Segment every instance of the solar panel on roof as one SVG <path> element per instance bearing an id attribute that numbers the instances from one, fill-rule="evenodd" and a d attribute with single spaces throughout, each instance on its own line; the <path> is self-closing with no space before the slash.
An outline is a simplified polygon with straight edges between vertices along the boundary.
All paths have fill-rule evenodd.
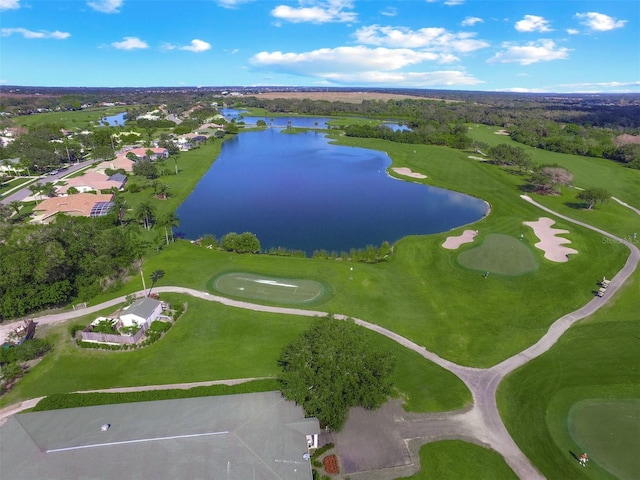
<path id="1" fill-rule="evenodd" d="M 110 210 L 115 204 L 112 202 L 96 202 L 92 208 L 90 213 L 90 217 L 98 217 L 103 216 L 108 214 Z"/>

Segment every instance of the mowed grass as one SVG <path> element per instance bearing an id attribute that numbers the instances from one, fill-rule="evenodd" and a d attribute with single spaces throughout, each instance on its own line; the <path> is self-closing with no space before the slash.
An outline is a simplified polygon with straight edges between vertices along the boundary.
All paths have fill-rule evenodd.
<path id="1" fill-rule="evenodd" d="M 324 298 L 331 294 L 330 288 L 317 281 L 308 279 L 284 278 L 253 274 L 248 272 L 228 272 L 217 276 L 208 282 L 209 288 L 227 296 L 253 300 L 265 300 L 285 304 L 297 305 L 323 302 Z"/>
<path id="2" fill-rule="evenodd" d="M 68 332 L 69 324 L 50 327 L 42 331 L 57 343 L 55 349 L 30 371 L 11 392 L 2 398 L 0 405 L 10 404 L 18 400 L 58 393 L 129 386 L 196 382 L 227 379 L 276 376 L 280 370 L 276 362 L 283 348 L 311 326 L 313 318 L 264 313 L 228 307 L 215 303 L 184 296 L 163 294 L 161 298 L 174 302 L 187 302 L 187 310 L 166 336 L 151 346 L 133 351 L 107 351 L 79 348 L 70 340 Z M 462 408 L 471 402 L 470 393 L 459 379 L 449 372 L 430 363 L 385 337 L 366 331 L 375 346 L 392 352 L 396 360 L 394 380 L 399 395 L 407 401 L 408 408 L 415 411 L 436 411 Z M 89 316 L 71 323 L 85 325 L 95 317 Z"/>
<path id="3" fill-rule="evenodd" d="M 515 276 L 524 274 L 533 271 L 537 268 L 537 264 L 535 256 L 531 249 L 524 241 L 518 240 L 510 236 L 499 234 L 492 234 L 487 236 L 482 244 L 474 248 L 464 251 L 458 256 L 457 260 L 463 267 L 474 270 L 500 274 L 500 275 Z"/>
<path id="4" fill-rule="evenodd" d="M 469 136 L 493 146 L 502 143 L 523 148 L 536 164 L 557 164 L 569 170 L 574 175 L 573 186 L 580 188 L 598 187 L 605 189 L 613 196 L 640 210 L 640 170 L 627 168 L 616 162 L 609 160 L 557 153 L 534 148 L 515 142 L 508 136 L 494 134 L 498 127 L 482 126 L 470 126 Z M 593 210 L 585 210 L 577 198 L 580 190 L 573 188 L 564 188 L 560 196 L 549 196 L 531 195 L 536 201 L 563 214 L 600 227 L 623 238 L 634 232 L 640 233 L 637 214 L 611 200 Z M 523 185 L 526 181 L 526 176 L 521 179 Z M 496 165 L 492 168 L 500 169 Z"/>
<path id="5" fill-rule="evenodd" d="M 588 452 L 589 456 L 595 459 L 601 466 L 621 479 L 634 479 L 640 471 L 640 458 L 637 454 L 640 450 L 640 399 L 612 400 L 589 399 L 581 401 L 571 407 L 569 414 L 569 431 L 574 441 L 581 447 L 581 451 Z"/>
<path id="6" fill-rule="evenodd" d="M 612 298 L 611 302 L 587 319 L 573 326 L 550 351 L 533 360 L 506 378 L 498 389 L 498 405 L 507 427 L 519 446 L 547 478 L 562 480 L 569 478 L 611 479 L 616 477 L 606 470 L 591 453 L 588 468 L 581 468 L 571 453 L 580 453 L 583 446 L 577 443 L 570 431 L 570 412 L 572 407 L 580 402 L 597 399 L 613 401 L 628 399 L 640 399 L 640 305 L 640 272 L 636 272 L 625 287 Z"/>
<path id="7" fill-rule="evenodd" d="M 500 454 L 492 450 L 473 444 L 457 440 L 448 440 L 423 445 L 420 450 L 420 462 L 421 470 L 413 476 L 402 478 L 406 480 L 457 480 L 461 479 L 468 480 L 502 480 L 519 479 L 506 463 Z"/>
<path id="8" fill-rule="evenodd" d="M 29 115 L 13 117 L 13 120 L 16 124 L 30 128 L 39 124 L 62 124 L 65 129 L 73 130 L 86 128 L 92 123 L 96 124 L 103 117 L 117 114 L 126 110 L 126 107 L 107 107 L 105 108 L 95 108 L 76 111 L 46 112 L 35 115 Z"/>

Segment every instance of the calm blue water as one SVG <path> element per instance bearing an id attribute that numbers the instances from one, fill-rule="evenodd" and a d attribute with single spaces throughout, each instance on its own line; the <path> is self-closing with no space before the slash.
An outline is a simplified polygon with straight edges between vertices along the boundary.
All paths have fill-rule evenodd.
<path id="1" fill-rule="evenodd" d="M 342 146 L 330 145 L 322 134 L 311 132 L 300 134 L 286 134 L 277 129 L 268 129 L 261 132 L 245 132 L 224 143 L 221 154 L 177 212 L 180 222 L 179 230 L 189 239 L 195 239 L 205 234 L 212 234 L 219 238 L 229 232 L 252 232 L 259 238 L 263 250 L 278 246 L 305 251 L 309 254 L 320 249 L 340 251 L 380 244 L 386 240 L 392 243 L 406 235 L 436 233 L 478 220 L 487 213 L 487 205 L 481 200 L 445 190 L 393 179 L 385 173 L 391 161 L 383 152 Z"/>
<path id="2" fill-rule="evenodd" d="M 125 123 L 125 116 L 126 112 L 122 112 L 120 113 L 115 115 L 102 117 L 99 122 L 103 125 L 103 122 L 107 122 L 110 126 L 123 126 Z"/>

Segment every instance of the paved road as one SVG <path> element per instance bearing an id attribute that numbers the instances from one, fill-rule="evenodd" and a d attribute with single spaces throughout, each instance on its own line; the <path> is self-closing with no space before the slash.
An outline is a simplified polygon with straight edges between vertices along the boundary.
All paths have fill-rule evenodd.
<path id="1" fill-rule="evenodd" d="M 623 268 L 613 277 L 604 297 L 595 297 L 583 307 L 562 317 L 554 322 L 546 333 L 538 342 L 521 352 L 488 369 L 475 368 L 458 365 L 389 330 L 361 319 L 353 319 L 357 324 L 386 336 L 455 374 L 464 382 L 472 393 L 473 403 L 472 407 L 462 412 L 451 412 L 429 415 L 429 420 L 401 427 L 410 438 L 426 438 L 430 439 L 461 438 L 489 446 L 502 455 L 507 463 L 521 479 L 536 480 L 544 478 L 517 446 L 507 430 L 499 414 L 496 401 L 497 387 L 506 375 L 547 351 L 571 325 L 592 314 L 609 300 L 622 286 L 637 267 L 640 260 L 640 250 L 633 244 L 602 230 L 552 211 L 525 195 L 521 195 L 522 199 L 551 214 L 570 222 L 592 230 L 627 246 L 631 252 Z M 265 312 L 306 316 L 327 316 L 327 312 L 268 306 L 233 300 L 185 287 L 165 286 L 154 289 L 159 293 L 167 292 L 184 294 L 234 307 Z M 37 319 L 39 325 L 53 324 L 120 304 L 126 300 L 123 296 L 95 306 L 71 312 L 66 312 L 44 316 Z M 4 330 L 11 329 L 12 325 L 0 325 L 0 339 Z M 5 409 L 9 414 L 16 413 L 16 405 Z M 135 387 L 140 389 L 157 388 L 172 388 L 169 386 L 153 387 Z M 35 404 L 34 400 L 23 402 L 24 407 Z M 352 318 L 342 315 L 334 315 L 339 319 Z"/>
<path id="2" fill-rule="evenodd" d="M 36 181 L 29 184 L 40 183 L 55 182 L 69 175 L 94 163 L 95 163 L 94 159 L 88 161 L 80 162 L 69 166 L 68 169 L 53 175 L 45 175 L 38 177 L 31 177 Z M 27 186 L 16 190 L 12 190 L 10 194 L 4 196 L 0 199 L 0 203 L 8 203 L 15 200 L 22 201 L 27 197 L 31 196 L 31 192 Z"/>

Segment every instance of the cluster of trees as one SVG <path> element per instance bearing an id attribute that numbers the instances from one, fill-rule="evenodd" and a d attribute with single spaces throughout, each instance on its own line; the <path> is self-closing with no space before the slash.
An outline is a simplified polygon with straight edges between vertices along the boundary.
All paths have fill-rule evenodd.
<path id="1" fill-rule="evenodd" d="M 243 100 L 247 106 L 264 108 L 270 112 L 279 113 L 295 112 L 318 115 L 355 115 L 368 117 L 405 119 L 408 124 L 433 121 L 437 125 L 453 126 L 464 123 L 476 123 L 501 126 L 508 129 L 515 141 L 546 150 L 612 159 L 634 168 L 640 168 L 640 146 L 636 144 L 616 145 L 615 139 L 622 134 L 640 135 L 640 105 L 621 101 L 617 98 L 556 96 L 500 94 L 460 92 L 448 96 L 460 101 L 448 101 L 428 99 L 380 100 L 369 100 L 359 103 L 316 101 L 301 99 L 277 99 L 271 100 L 258 97 L 250 97 Z M 451 146 L 460 141 L 466 142 L 465 137 L 449 138 L 445 132 L 440 132 L 445 138 L 434 137 L 435 141 L 411 141 L 407 143 L 431 143 Z M 352 128 L 351 133 L 355 136 L 374 136 Z"/>
<path id="2" fill-rule="evenodd" d="M 223 236 L 219 241 L 214 235 L 206 234 L 196 241 L 199 244 L 211 248 L 220 248 L 224 250 L 239 253 L 260 253 L 260 242 L 256 235 L 250 232 L 244 232 L 239 234 L 235 232 L 231 232 Z"/>
<path id="3" fill-rule="evenodd" d="M 344 251 L 340 253 L 333 251 L 329 252 L 325 250 L 317 250 L 313 252 L 312 257 L 314 258 L 329 259 L 335 259 L 339 258 L 343 260 L 367 263 L 375 263 L 383 261 L 391 252 L 392 248 L 388 241 L 384 241 L 378 248 L 370 244 L 363 249 L 352 249 L 348 252 Z"/>
<path id="4" fill-rule="evenodd" d="M 316 321 L 310 329 L 302 334 L 282 351 L 278 363 L 282 370 L 278 377 L 280 389 L 284 397 L 302 406 L 307 416 L 317 417 L 322 425 L 336 431 L 340 430 L 347 419 L 349 408 L 359 406 L 369 409 L 379 408 L 393 391 L 392 375 L 394 370 L 394 357 L 388 352 L 379 350 L 372 345 L 364 329 L 351 321 L 341 321 L 328 317 Z"/>
<path id="5" fill-rule="evenodd" d="M 455 124 L 439 123 L 432 121 L 427 122 L 410 122 L 408 123 L 412 130 L 394 130 L 385 126 L 351 125 L 344 128 L 345 136 L 371 138 L 378 138 L 401 143 L 439 145 L 446 146 L 453 148 L 464 149 L 470 147 L 472 143 L 471 138 L 466 135 L 467 127 L 460 124 Z"/>
<path id="6" fill-rule="evenodd" d="M 51 344 L 45 339 L 32 338 L 18 345 L 13 346 L 9 348 L 0 348 L 0 381 L 2 385 L 0 391 L 5 390 L 11 381 L 23 375 L 26 369 L 23 365 L 27 362 L 45 355 L 51 348 Z"/>
<path id="7" fill-rule="evenodd" d="M 525 173 L 531 170 L 533 166 L 530 156 L 520 147 L 516 147 L 506 144 L 498 144 L 498 145 L 487 148 L 487 153 L 490 163 L 506 166 L 516 166 L 521 173 Z"/>
<path id="8" fill-rule="evenodd" d="M 60 215 L 54 223 L 45 225 L 2 224 L 0 247 L 0 320 L 24 316 L 32 312 L 67 304 L 74 300 L 88 300 L 110 286 L 118 284 L 124 280 L 134 260 L 139 258 L 144 247 L 133 230 L 116 226 L 116 215 L 110 215 L 96 219 Z"/>

